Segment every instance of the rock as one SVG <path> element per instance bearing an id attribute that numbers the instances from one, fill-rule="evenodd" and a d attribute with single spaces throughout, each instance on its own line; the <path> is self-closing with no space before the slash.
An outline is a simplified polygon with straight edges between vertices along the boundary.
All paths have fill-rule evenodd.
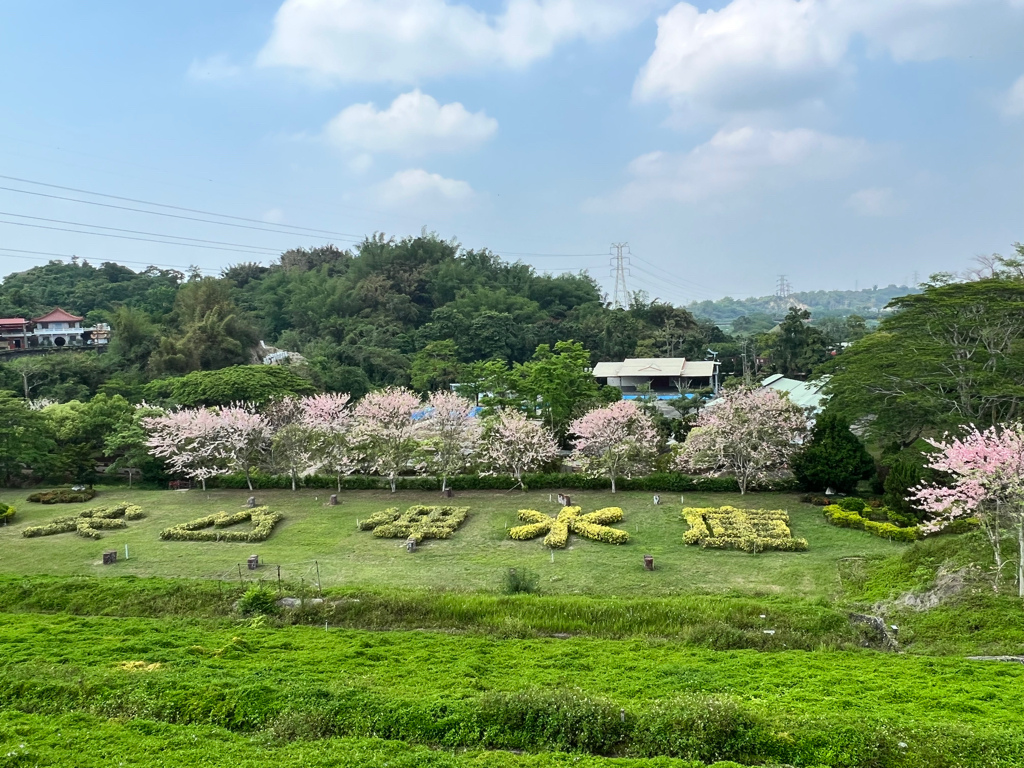
<path id="1" fill-rule="evenodd" d="M 966 588 L 978 577 L 976 566 L 967 566 L 956 570 L 939 569 L 933 586 L 922 593 L 916 593 L 908 592 L 901 595 L 892 603 L 891 608 L 898 610 L 903 609 L 917 611 L 929 610 L 956 596 Z"/>
<path id="2" fill-rule="evenodd" d="M 967 657 L 968 660 L 991 661 L 1017 663 L 1024 664 L 1024 656 L 1004 655 L 1006 656 L 971 656 Z"/>
<path id="3" fill-rule="evenodd" d="M 276 604 L 280 607 L 288 609 L 295 609 L 301 606 L 302 602 L 299 598 L 288 597 L 277 599 Z"/>
<path id="4" fill-rule="evenodd" d="M 872 631 L 883 650 L 895 652 L 900 652 L 900 647 L 895 637 L 890 631 L 884 620 L 879 617 L 862 614 L 852 613 L 849 617 L 851 622 L 863 625 Z"/>
<path id="5" fill-rule="evenodd" d="M 324 603 L 324 599 L 320 598 L 313 598 L 308 602 L 312 605 L 320 605 Z"/>

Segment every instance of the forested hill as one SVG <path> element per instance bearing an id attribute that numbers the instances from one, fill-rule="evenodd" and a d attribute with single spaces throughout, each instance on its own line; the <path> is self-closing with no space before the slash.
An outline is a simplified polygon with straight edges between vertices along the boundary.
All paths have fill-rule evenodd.
<path id="1" fill-rule="evenodd" d="M 809 310 L 815 318 L 861 315 L 868 318 L 877 316 L 894 298 L 919 292 L 915 287 L 889 285 L 881 288 L 877 286 L 868 289 L 794 292 L 784 299 L 776 295 L 741 299 L 727 297 L 714 301 L 691 302 L 686 308 L 697 317 L 706 318 L 727 329 L 736 318 L 758 314 L 763 314 L 779 319 L 794 305 Z"/>
<path id="2" fill-rule="evenodd" d="M 494 358 L 520 363 L 531 358 L 539 345 L 565 340 L 580 341 L 595 359 L 615 359 L 634 354 L 704 356 L 708 344 L 722 339 L 714 325 L 698 324 L 687 310 L 639 300 L 627 311 L 608 308 L 594 279 L 582 274 L 543 275 L 523 263 L 508 263 L 487 251 L 469 251 L 433 236 L 392 240 L 377 235 L 349 252 L 332 247 L 285 252 L 274 265 L 236 264 L 217 278 L 152 268 L 137 273 L 121 265 L 54 262 L 6 277 L 0 287 L 0 316 L 37 316 L 57 305 L 93 321 L 111 322 L 114 332 L 110 350 L 78 377 L 88 391 L 126 392 L 152 379 L 250 362 L 258 341 L 304 355 L 316 387 L 358 394 L 375 385 L 409 384 L 418 361 L 436 369 Z M 20 377 L 0 364 L 0 389 L 19 389 Z M 60 391 L 60 398 L 87 393 Z"/>

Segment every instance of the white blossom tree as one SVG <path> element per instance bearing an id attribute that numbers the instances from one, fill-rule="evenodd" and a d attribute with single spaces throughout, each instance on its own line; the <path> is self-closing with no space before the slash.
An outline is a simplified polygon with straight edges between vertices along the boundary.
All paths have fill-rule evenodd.
<path id="1" fill-rule="evenodd" d="M 442 491 L 447 490 L 447 481 L 450 476 L 457 474 L 472 463 L 479 448 L 482 430 L 480 419 L 476 418 L 474 404 L 469 400 L 451 391 L 437 391 L 428 397 L 425 417 L 419 424 L 421 454 L 428 471 L 442 479 Z"/>
<path id="2" fill-rule="evenodd" d="M 252 468 L 257 465 L 271 438 L 271 431 L 267 419 L 249 404 L 237 404 L 218 408 L 215 412 L 220 430 L 220 443 L 229 468 L 234 471 L 240 471 L 245 475 L 248 489 L 253 490 L 251 475 Z"/>
<path id="3" fill-rule="evenodd" d="M 502 409 L 485 422 L 482 446 L 481 458 L 486 470 L 483 474 L 510 474 L 516 481 L 516 486 L 523 487 L 522 475 L 541 466 L 555 457 L 559 448 L 551 431 L 541 424 L 529 420 L 521 412 L 509 409 Z"/>
<path id="4" fill-rule="evenodd" d="M 724 393 L 712 404 L 702 410 L 675 459 L 674 466 L 676 470 L 735 474 L 741 494 L 745 494 L 751 483 L 765 478 L 770 472 L 785 468 L 807 433 L 809 420 L 803 410 L 775 390 L 743 388 Z"/>
<path id="5" fill-rule="evenodd" d="M 314 447 L 312 431 L 303 420 L 304 413 L 301 400 L 294 397 L 286 397 L 271 403 L 263 410 L 270 432 L 269 448 L 266 455 L 267 465 L 271 472 L 285 472 L 290 476 L 292 491 L 297 490 L 298 478 L 314 470 Z"/>
<path id="6" fill-rule="evenodd" d="M 391 491 L 395 493 L 398 474 L 410 466 L 417 452 L 416 425 L 414 414 L 422 407 L 418 395 L 403 387 L 391 387 L 383 390 L 369 393 L 357 403 L 354 410 L 355 422 L 353 441 L 368 468 L 389 479 Z"/>
<path id="7" fill-rule="evenodd" d="M 168 467 L 173 473 L 182 474 L 192 480 L 199 481 L 205 491 L 207 478 L 228 472 L 228 466 L 219 415 L 208 409 L 186 408 L 142 419 L 142 424 L 149 434 L 146 444 L 153 456 L 164 459 Z"/>
<path id="8" fill-rule="evenodd" d="M 304 397 L 300 402 L 302 410 L 302 422 L 309 431 L 313 463 L 319 469 L 328 471 L 337 478 L 337 491 L 341 491 L 341 478 L 353 472 L 359 465 L 357 452 L 353 443 L 353 430 L 354 422 L 349 393 L 328 393 Z"/>
<path id="9" fill-rule="evenodd" d="M 658 434 L 652 418 L 631 401 L 618 401 L 606 407 L 596 408 L 570 423 L 569 431 L 576 436 L 573 442 L 574 451 L 572 457 L 587 474 L 606 475 L 610 478 L 612 493 L 616 492 L 616 480 L 618 476 L 647 471 L 657 455 Z"/>

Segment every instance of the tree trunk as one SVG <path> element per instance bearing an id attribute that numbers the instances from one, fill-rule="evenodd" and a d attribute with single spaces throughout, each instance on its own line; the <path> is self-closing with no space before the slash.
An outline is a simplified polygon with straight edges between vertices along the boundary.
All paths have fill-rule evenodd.
<path id="1" fill-rule="evenodd" d="M 1024 598 L 1024 516 L 1018 515 L 1018 522 L 1017 530 L 1018 538 L 1018 594 L 1020 598 Z"/>
<path id="2" fill-rule="evenodd" d="M 253 488 L 251 481 L 250 473 L 250 469 L 247 462 L 245 470 L 245 474 L 247 482 L 248 489 L 252 492 Z"/>
<path id="3" fill-rule="evenodd" d="M 296 491 L 296 473 L 293 467 L 291 473 L 291 488 L 293 492 Z"/>
<path id="4" fill-rule="evenodd" d="M 611 492 L 614 493 L 616 492 L 616 478 L 614 473 L 610 475 L 611 479 Z"/>
<path id="5" fill-rule="evenodd" d="M 336 479 L 337 481 L 337 492 L 341 493 L 341 472 L 338 472 Z"/>
<path id="6" fill-rule="evenodd" d="M 443 475 L 442 478 L 442 487 L 441 492 L 444 493 L 447 491 L 447 476 Z"/>
<path id="7" fill-rule="evenodd" d="M 201 483 L 202 489 L 205 493 L 206 490 L 205 477 L 203 477 L 202 479 L 201 477 Z"/>
<path id="8" fill-rule="evenodd" d="M 390 483 L 390 487 L 391 493 L 395 493 L 396 491 L 397 480 L 397 476 L 391 476 L 389 479 Z"/>

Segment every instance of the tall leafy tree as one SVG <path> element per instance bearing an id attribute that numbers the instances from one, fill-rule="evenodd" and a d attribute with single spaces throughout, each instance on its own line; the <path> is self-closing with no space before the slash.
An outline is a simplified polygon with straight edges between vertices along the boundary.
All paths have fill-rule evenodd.
<path id="1" fill-rule="evenodd" d="M 874 473 L 874 461 L 858 437 L 852 433 L 847 422 L 839 415 L 827 411 L 816 420 L 809 443 L 791 458 L 791 469 L 798 480 L 806 490 L 824 492 L 830 488 L 839 493 L 852 494 L 860 480 L 869 478 Z"/>
<path id="2" fill-rule="evenodd" d="M 803 378 L 807 376 L 815 366 L 824 361 L 826 357 L 826 340 L 821 331 L 808 323 L 811 316 L 808 311 L 793 306 L 777 328 L 762 335 L 760 341 L 762 353 L 769 358 L 771 369 L 785 376 Z"/>
<path id="3" fill-rule="evenodd" d="M 27 473 L 38 472 L 45 464 L 55 445 L 52 434 L 40 412 L 31 410 L 25 401 L 9 392 L 0 391 L 0 424 L 4 425 L 0 432 L 0 484 L 7 486 L 23 481 Z"/>

